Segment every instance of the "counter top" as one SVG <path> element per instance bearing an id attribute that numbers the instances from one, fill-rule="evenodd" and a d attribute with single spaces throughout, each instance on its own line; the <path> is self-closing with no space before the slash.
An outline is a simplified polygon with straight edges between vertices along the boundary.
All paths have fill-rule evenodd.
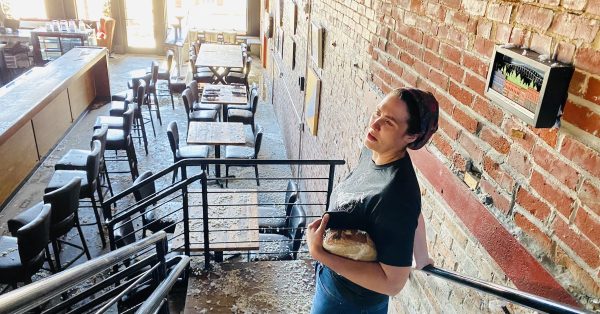
<path id="1" fill-rule="evenodd" d="M 64 91 L 69 84 L 94 65 L 100 59 L 107 56 L 107 49 L 99 47 L 77 47 L 43 67 L 36 67 L 23 74 L 0 89 L 0 145 L 4 142 L 24 124 L 28 122 L 35 114 L 42 110 L 46 104 L 56 97 L 60 92 Z"/>

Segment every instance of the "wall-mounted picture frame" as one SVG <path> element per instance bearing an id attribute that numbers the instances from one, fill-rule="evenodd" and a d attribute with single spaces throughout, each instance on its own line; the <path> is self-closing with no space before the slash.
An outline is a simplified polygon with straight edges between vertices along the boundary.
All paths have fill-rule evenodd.
<path id="1" fill-rule="evenodd" d="M 319 114 L 320 104 L 320 97 L 321 81 L 313 69 L 309 69 L 307 73 L 305 93 L 305 118 L 309 131 L 311 135 L 315 136 L 317 135 Z"/>
<path id="2" fill-rule="evenodd" d="M 323 33 L 324 31 L 322 27 L 314 23 L 311 23 L 311 46 L 310 44 L 311 50 L 311 57 L 314 62 L 318 68 L 322 68 L 323 58 Z"/>

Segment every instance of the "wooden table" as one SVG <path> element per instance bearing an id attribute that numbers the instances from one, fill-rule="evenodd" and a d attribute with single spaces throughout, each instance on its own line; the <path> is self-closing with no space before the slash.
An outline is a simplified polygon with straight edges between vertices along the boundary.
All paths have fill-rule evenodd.
<path id="1" fill-rule="evenodd" d="M 189 124 L 187 142 L 189 144 L 215 145 L 215 158 L 220 158 L 220 145 L 245 145 L 246 142 L 244 129 L 242 123 L 218 122 L 199 122 L 193 121 Z M 215 165 L 216 171 L 216 177 L 220 177 L 220 165 Z"/>
<path id="2" fill-rule="evenodd" d="M 217 83 L 227 84 L 225 78 L 232 68 L 243 68 L 244 64 L 243 65 L 242 51 L 240 45 L 209 44 L 206 43 L 201 45 L 195 64 L 198 67 L 208 67 L 217 78 Z M 224 68 L 224 73 L 219 73 L 218 68 Z"/>
<path id="3" fill-rule="evenodd" d="M 245 85 L 227 85 L 205 84 L 203 88 L 202 95 L 200 101 L 201 103 L 220 104 L 222 109 L 221 115 L 226 122 L 227 107 L 229 104 L 244 105 L 248 103 L 248 97 Z"/>
<path id="4" fill-rule="evenodd" d="M 192 270 L 192 274 L 189 278 L 184 313 L 200 313 L 204 310 L 208 313 L 309 313 L 311 308 L 315 285 L 314 268 L 310 260 L 297 260 L 293 261 L 276 261 L 244 263 L 222 263 L 219 268 L 213 271 Z"/>
<path id="5" fill-rule="evenodd" d="M 252 189 L 208 189 L 208 196 L 209 210 L 208 214 L 209 224 L 209 238 L 210 250 L 215 252 L 215 260 L 222 261 L 223 251 L 250 251 L 259 249 L 258 214 L 258 206 L 257 191 Z M 204 252 L 204 243 L 202 205 L 202 195 L 200 190 L 189 190 L 189 218 L 191 252 Z M 182 235 L 173 239 L 172 247 L 183 251 L 184 240 Z M 174 234 L 179 234 L 183 232 L 183 223 L 178 223 Z M 222 205 L 241 204 L 238 206 L 224 206 Z M 221 218 L 239 218 L 240 219 L 218 219 Z"/>

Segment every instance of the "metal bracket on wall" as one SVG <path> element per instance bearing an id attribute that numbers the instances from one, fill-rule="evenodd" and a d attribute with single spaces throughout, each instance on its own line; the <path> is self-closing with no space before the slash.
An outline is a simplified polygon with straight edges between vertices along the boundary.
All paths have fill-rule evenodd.
<path id="1" fill-rule="evenodd" d="M 304 91 L 305 89 L 305 78 L 302 76 L 300 76 L 298 80 L 299 85 L 300 89 L 300 91 Z"/>

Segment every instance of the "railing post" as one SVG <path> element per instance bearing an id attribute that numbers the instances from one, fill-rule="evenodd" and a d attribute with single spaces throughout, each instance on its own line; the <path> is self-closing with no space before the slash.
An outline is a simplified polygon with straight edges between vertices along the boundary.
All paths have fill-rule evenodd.
<path id="1" fill-rule="evenodd" d="M 159 283 L 166 278 L 167 269 L 166 266 L 166 258 L 165 258 L 168 251 L 168 246 L 167 237 L 166 237 L 155 243 L 156 248 L 158 261 L 160 265 L 157 269 L 158 275 L 158 279 L 157 284 Z"/>
<path id="2" fill-rule="evenodd" d="M 204 247 L 205 269 L 210 268 L 210 262 L 209 241 L 209 237 L 208 208 L 207 181 L 206 172 L 203 172 L 203 176 L 201 177 L 202 189 L 202 199 L 203 221 L 203 229 Z"/>
<path id="3" fill-rule="evenodd" d="M 116 248 L 116 246 L 114 234 L 114 223 L 112 219 L 110 219 L 107 225 L 109 241 L 109 246 L 111 251 L 114 251 Z"/>
<path id="4" fill-rule="evenodd" d="M 184 250 L 186 256 L 191 256 L 190 245 L 190 236 L 189 231 L 190 233 L 189 220 L 189 197 L 188 192 L 187 185 L 182 185 L 182 193 L 183 203 L 182 207 L 183 215 L 183 220 L 184 234 L 183 232 L 184 240 Z M 182 171 L 182 178 L 184 175 Z"/>
<path id="5" fill-rule="evenodd" d="M 328 183 L 326 199 L 326 206 L 325 210 L 328 210 L 329 207 L 331 192 L 332 194 L 334 176 L 335 172 L 335 166 L 334 164 L 330 164 L 329 167 L 330 167 L 329 172 Z"/>

